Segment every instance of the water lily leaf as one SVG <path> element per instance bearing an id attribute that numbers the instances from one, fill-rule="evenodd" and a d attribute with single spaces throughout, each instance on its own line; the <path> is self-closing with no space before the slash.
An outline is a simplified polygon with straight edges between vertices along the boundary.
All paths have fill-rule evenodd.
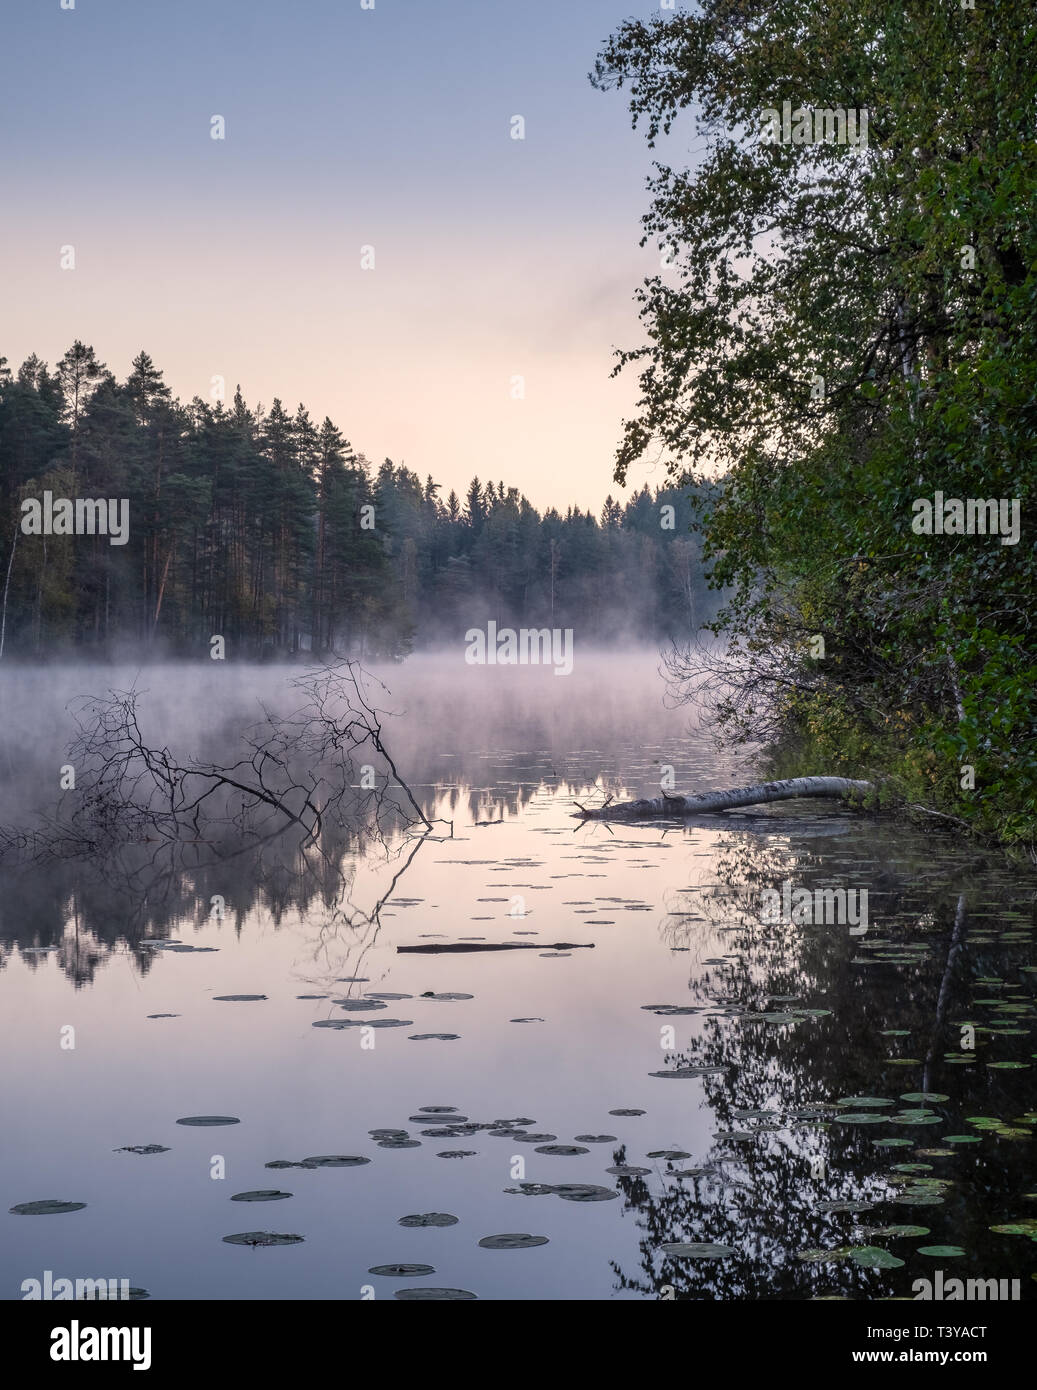
<path id="1" fill-rule="evenodd" d="M 374 1000 L 346 999 L 341 999 L 331 1001 L 345 1012 L 370 1012 L 383 1010 L 388 1006 L 385 1002 Z"/>
<path id="2" fill-rule="evenodd" d="M 836 1105 L 847 1108 L 854 1111 L 871 1108 L 885 1108 L 894 1106 L 894 1101 L 882 1097 L 860 1096 L 855 1096 L 847 1098 L 842 1098 L 836 1101 Z"/>
<path id="3" fill-rule="evenodd" d="M 40 1214 L 62 1214 L 86 1208 L 87 1204 L 82 1202 L 71 1202 L 58 1199 L 44 1199 L 18 1204 L 8 1209 L 11 1214 L 35 1215 Z"/>
<path id="4" fill-rule="evenodd" d="M 268 999 L 265 994 L 235 994 L 237 995 L 216 996 L 212 997 L 217 1001 L 228 1002 L 254 1002 Z"/>
<path id="5" fill-rule="evenodd" d="M 940 1103 L 949 1100 L 949 1096 L 945 1094 L 933 1092 L 914 1092 L 904 1094 L 899 1098 L 903 1101 L 914 1102 L 935 1102 Z"/>
<path id="6" fill-rule="evenodd" d="M 851 1249 L 849 1258 L 855 1263 L 865 1268 L 888 1269 L 902 1267 L 905 1262 L 884 1249 L 874 1246 L 864 1246 Z"/>
<path id="7" fill-rule="evenodd" d="M 177 1124 L 196 1127 L 211 1127 L 236 1124 L 241 1123 L 238 1118 L 227 1116 L 209 1115 L 184 1117 L 176 1120 Z"/>
<path id="8" fill-rule="evenodd" d="M 386 1277 L 405 1278 L 423 1277 L 435 1273 L 435 1269 L 431 1265 L 421 1264 L 395 1263 L 370 1267 L 367 1273 Z"/>
<path id="9" fill-rule="evenodd" d="M 317 1028 L 326 1028 L 338 1030 L 357 1027 L 362 1028 L 383 1028 L 413 1026 L 413 1020 L 387 1019 L 378 1017 L 361 1019 L 336 1019 L 316 1020 L 311 1026 Z"/>
<path id="10" fill-rule="evenodd" d="M 444 1041 L 451 1040 L 459 1040 L 461 1035 L 445 1033 L 425 1033 L 427 1034 L 409 1035 L 409 1040 L 440 1040 Z"/>
<path id="11" fill-rule="evenodd" d="M 729 1067 L 724 1065 L 705 1067 L 688 1067 L 678 1068 L 667 1071 L 653 1071 L 647 1075 L 663 1079 L 692 1079 L 707 1075 L 722 1073 L 728 1071 Z"/>
<path id="12" fill-rule="evenodd" d="M 989 1228 L 992 1232 L 1000 1234 L 1037 1236 L 1037 1220 L 1028 1219 L 1023 1221 L 999 1225 L 994 1225 Z"/>
<path id="13" fill-rule="evenodd" d="M 415 1287 L 397 1289 L 394 1293 L 394 1299 L 402 1301 L 477 1301 L 477 1295 L 469 1291 L 455 1288 L 436 1288 L 417 1286 Z"/>
<path id="14" fill-rule="evenodd" d="M 148 1144 L 146 1145 L 128 1146 L 127 1145 L 113 1151 L 118 1152 L 129 1152 L 140 1155 L 146 1155 L 170 1151 L 168 1147 L 157 1144 Z"/>
<path id="15" fill-rule="evenodd" d="M 364 1166 L 372 1161 L 366 1156 L 344 1155 L 323 1155 L 302 1159 L 302 1166 L 308 1168 L 331 1168 Z"/>
<path id="16" fill-rule="evenodd" d="M 229 1235 L 222 1238 L 223 1242 L 238 1245 L 257 1247 L 280 1246 L 300 1243 L 305 1239 L 299 1235 L 256 1231 Z"/>
<path id="17" fill-rule="evenodd" d="M 887 1116 L 866 1112 L 852 1113 L 838 1114 L 832 1117 L 832 1123 L 859 1125 L 864 1124 L 887 1123 Z"/>
<path id="18" fill-rule="evenodd" d="M 966 1253 L 965 1249 L 959 1246 L 947 1245 L 933 1245 L 916 1248 L 916 1253 L 921 1255 L 944 1258 L 963 1257 Z"/>
<path id="19" fill-rule="evenodd" d="M 409 1215 L 399 1219 L 398 1223 L 401 1227 L 410 1228 L 433 1227 L 445 1227 L 457 1224 L 459 1219 L 455 1216 L 445 1213 L 433 1212 L 415 1215 Z"/>
<path id="20" fill-rule="evenodd" d="M 649 1175 L 653 1170 L 649 1168 L 624 1164 L 620 1164 L 609 1167 L 605 1171 L 609 1174 L 622 1177 L 632 1177 Z"/>
<path id="21" fill-rule="evenodd" d="M 550 1144 L 536 1147 L 535 1152 L 558 1156 L 574 1156 L 589 1153 L 588 1149 L 582 1146 L 561 1144 Z"/>
<path id="22" fill-rule="evenodd" d="M 435 1156 L 448 1159 L 461 1158 L 468 1156 L 476 1156 L 476 1151 L 450 1150 L 440 1152 Z"/>
<path id="23" fill-rule="evenodd" d="M 248 1191 L 233 1195 L 229 1200 L 247 1202 L 272 1201 L 290 1198 L 293 1194 L 284 1191 L 267 1189 Z"/>
<path id="24" fill-rule="evenodd" d="M 981 1136 L 975 1135 L 945 1135 L 942 1142 L 955 1144 L 974 1143 L 981 1142 Z"/>
<path id="25" fill-rule="evenodd" d="M 403 1149 L 421 1146 L 420 1141 L 408 1138 L 386 1138 L 377 1141 L 379 1147 L 390 1149 Z"/>
<path id="26" fill-rule="evenodd" d="M 579 1202 L 592 1202 L 616 1199 L 619 1195 L 614 1189 L 602 1186 L 589 1184 L 557 1184 L 554 1188 L 555 1195 L 563 1200 Z"/>
<path id="27" fill-rule="evenodd" d="M 479 1240 L 478 1244 L 481 1248 L 498 1250 L 531 1248 L 548 1243 L 549 1237 L 522 1233 L 505 1233 L 485 1237 Z"/>
<path id="28" fill-rule="evenodd" d="M 675 1150 L 658 1150 L 648 1152 L 646 1156 L 655 1159 L 664 1159 L 669 1161 L 673 1161 L 690 1157 L 691 1155 L 685 1151 Z"/>
<path id="29" fill-rule="evenodd" d="M 471 994 L 452 992 L 437 993 L 430 991 L 422 993 L 419 997 L 422 999 L 430 999 L 438 1001 L 452 1001 L 469 1000 L 475 997 Z"/>
<path id="30" fill-rule="evenodd" d="M 616 1142 L 616 1136 L 606 1134 L 598 1135 L 583 1134 L 575 1136 L 575 1142 L 580 1143 L 609 1143 Z M 681 1154 L 682 1157 L 689 1156 Z"/>
<path id="31" fill-rule="evenodd" d="M 914 1225 L 891 1225 L 886 1227 L 868 1228 L 862 1228 L 860 1234 L 866 1239 L 880 1239 L 902 1237 L 917 1237 L 930 1235 L 930 1228 Z"/>
<path id="32" fill-rule="evenodd" d="M 885 1138 L 873 1141 L 877 1147 L 893 1148 L 894 1147 L 912 1147 L 913 1141 L 902 1138 Z"/>

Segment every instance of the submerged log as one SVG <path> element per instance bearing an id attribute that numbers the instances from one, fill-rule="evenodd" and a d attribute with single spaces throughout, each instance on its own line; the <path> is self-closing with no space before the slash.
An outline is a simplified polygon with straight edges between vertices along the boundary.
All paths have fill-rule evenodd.
<path id="1" fill-rule="evenodd" d="M 605 805 L 595 808 L 580 807 L 574 814 L 575 818 L 604 820 L 658 817 L 681 817 L 803 797 L 862 798 L 876 790 L 871 782 L 831 776 L 806 776 L 688 797 L 662 795 L 657 798 Z"/>

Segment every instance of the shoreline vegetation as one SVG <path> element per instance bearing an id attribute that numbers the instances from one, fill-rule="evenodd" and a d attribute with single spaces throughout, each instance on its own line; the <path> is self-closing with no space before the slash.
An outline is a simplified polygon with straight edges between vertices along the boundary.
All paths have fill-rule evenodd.
<path id="1" fill-rule="evenodd" d="M 791 30 L 761 8 L 704 0 L 694 11 L 624 22 L 603 45 L 590 81 L 600 92 L 620 91 L 655 157 L 643 243 L 661 249 L 660 270 L 637 289 L 644 342 L 617 354 L 616 371 L 635 370 L 641 394 L 616 451 L 616 482 L 649 456 L 673 478 L 722 478 L 709 515 L 697 520 L 713 582 L 726 588 L 724 607 L 706 627 L 726 644 L 722 663 L 705 642 L 671 652 L 668 673 L 685 698 L 708 705 L 730 743 L 766 747 L 769 776 L 838 775 L 881 783 L 880 803 L 926 807 L 918 814 L 1037 857 L 1037 552 L 1034 545 L 1037 413 L 1037 160 L 1037 17 L 1027 5 L 896 7 L 883 0 L 814 8 Z M 760 115 L 788 105 L 868 111 L 867 148 L 826 141 L 762 139 Z M 700 153 L 694 168 L 666 164 L 671 133 L 683 158 L 690 143 Z"/>

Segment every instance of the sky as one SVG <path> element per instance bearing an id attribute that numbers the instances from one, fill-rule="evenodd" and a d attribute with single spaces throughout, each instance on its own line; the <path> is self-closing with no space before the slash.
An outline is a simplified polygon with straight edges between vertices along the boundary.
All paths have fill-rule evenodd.
<path id="1" fill-rule="evenodd" d="M 375 0 L 373 10 L 351 0 L 73 0 L 7 1 L 0 66 L 1 162 L 8 215 L 0 221 L 0 352 L 15 367 L 34 351 L 53 365 L 76 337 L 90 344 L 121 380 L 144 347 L 182 401 L 240 385 L 248 403 L 305 405 L 318 422 L 327 413 L 375 467 L 385 456 L 462 494 L 473 475 L 519 487 L 536 506 L 599 508 L 606 495 L 629 496 L 610 479 L 622 421 L 637 399 L 635 368 L 611 379 L 615 349 L 643 342 L 633 292 L 659 266 L 658 250 L 639 247 L 654 152 L 631 126 L 624 93 L 595 91 L 586 77 L 603 42 L 624 18 L 656 15 L 660 0 Z M 631 486 L 665 481 L 647 467 L 631 473 Z M 665 159 L 686 163 L 688 140 L 668 149 Z M 525 139 L 511 138 L 515 115 L 525 121 Z M 363 247 L 374 248 L 374 269 L 362 268 Z M 224 118 L 225 139 L 211 138 L 216 116 Z"/>

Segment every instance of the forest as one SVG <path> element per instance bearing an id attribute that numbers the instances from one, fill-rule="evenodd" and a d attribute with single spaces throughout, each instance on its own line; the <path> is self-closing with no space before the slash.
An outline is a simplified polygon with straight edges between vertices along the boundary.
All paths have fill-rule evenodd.
<path id="1" fill-rule="evenodd" d="M 268 409 L 248 407 L 238 388 L 232 402 L 176 401 L 151 357 L 141 350 L 125 380 L 120 380 L 78 339 L 53 368 L 33 355 L 14 371 L 0 358 L 0 655 L 47 659 L 59 654 L 108 656 L 125 646 L 135 656 L 208 656 L 213 637 L 223 637 L 227 654 L 251 659 L 343 655 L 398 659 L 414 648 L 461 639 L 471 622 L 573 628 L 582 643 L 688 639 L 717 609 L 717 597 L 707 586 L 687 488 L 676 484 L 635 492 L 624 505 L 608 496 L 598 517 L 574 507 L 540 513 L 517 488 L 473 477 L 463 499 L 387 458 L 374 469 L 328 417 L 317 425 L 302 404 L 292 414 L 275 398 Z M 127 514 L 126 535 L 68 534 L 39 521 L 62 501 L 107 502 Z M 702 483 L 696 495 L 707 506 L 714 487 Z"/>

